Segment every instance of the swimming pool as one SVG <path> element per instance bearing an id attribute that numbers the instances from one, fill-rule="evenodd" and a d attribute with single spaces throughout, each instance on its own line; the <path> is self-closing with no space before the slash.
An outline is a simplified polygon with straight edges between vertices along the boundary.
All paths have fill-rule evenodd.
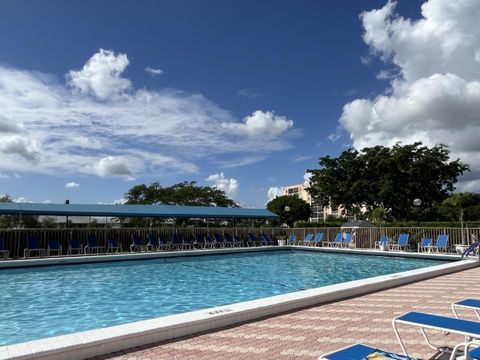
<path id="1" fill-rule="evenodd" d="M 437 265 L 447 261 L 400 258 L 285 250 L 277 251 L 160 259 L 22 269 L 0 270 L 0 304 L 1 308 L 0 335 L 0 345 L 6 345 L 41 338 L 136 321 L 249 300 L 370 277 Z"/>

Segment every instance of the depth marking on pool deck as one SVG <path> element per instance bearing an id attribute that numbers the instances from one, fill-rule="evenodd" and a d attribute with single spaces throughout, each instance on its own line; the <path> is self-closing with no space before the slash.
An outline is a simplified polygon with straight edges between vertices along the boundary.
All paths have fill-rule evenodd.
<path id="1" fill-rule="evenodd" d="M 480 266 L 478 261 L 467 260 L 408 271 L 401 273 L 380 276 L 312 289 L 233 304 L 227 308 L 223 307 L 201 310 L 109 327 L 0 347 L 0 359 L 82 359 L 121 350 L 181 337 L 228 326 L 297 309 L 357 296 L 387 288 L 464 270 Z M 244 349 L 239 348 L 234 351 L 244 352 Z M 288 356 L 288 349 L 281 353 Z M 224 351 L 222 346 L 218 351 Z M 232 310 L 224 313 L 225 309 Z"/>

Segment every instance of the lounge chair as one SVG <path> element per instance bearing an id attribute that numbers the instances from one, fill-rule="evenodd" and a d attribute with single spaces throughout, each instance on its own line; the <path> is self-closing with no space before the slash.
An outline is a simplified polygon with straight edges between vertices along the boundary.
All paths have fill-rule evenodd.
<path id="1" fill-rule="evenodd" d="M 428 346 L 437 351 L 441 351 L 443 347 L 439 347 L 432 344 L 425 331 L 425 329 L 441 331 L 440 332 L 458 334 L 465 337 L 465 343 L 459 344 L 453 349 L 450 359 L 456 359 L 456 354 L 460 347 L 465 346 L 470 341 L 475 338 L 480 338 L 480 322 L 460 319 L 449 317 L 418 312 L 409 312 L 392 320 L 392 326 L 404 354 L 408 355 L 407 351 L 397 328 L 398 324 L 414 326 L 420 328 L 421 331 Z"/>
<path id="2" fill-rule="evenodd" d="M 224 234 L 226 241 L 227 244 L 230 244 L 231 247 L 240 247 L 241 245 L 241 243 L 238 237 L 230 235 L 230 233 L 224 233 Z"/>
<path id="3" fill-rule="evenodd" d="M 287 245 L 296 245 L 297 243 L 297 238 L 296 234 L 292 234 L 288 237 L 287 241 Z"/>
<path id="4" fill-rule="evenodd" d="M 476 314 L 479 320 L 480 320 L 480 300 L 478 299 L 465 299 L 451 304 L 451 307 L 454 314 L 456 318 L 459 318 L 457 311 L 457 308 L 473 310 Z"/>
<path id="5" fill-rule="evenodd" d="M 388 236 L 384 235 L 385 236 L 381 236 L 379 240 L 376 242 L 375 243 L 375 248 L 377 248 L 381 250 L 385 250 L 389 248 L 389 240 Z"/>
<path id="6" fill-rule="evenodd" d="M 267 234 L 264 234 L 260 236 L 260 241 L 261 239 L 262 246 L 271 246 L 275 245 L 275 243 L 271 237 Z"/>
<path id="7" fill-rule="evenodd" d="M 39 256 L 45 255 L 46 253 L 46 249 L 41 247 L 40 246 L 38 237 L 34 235 L 29 235 L 27 238 L 27 246 L 24 250 L 24 256 L 25 258 L 30 257 L 31 252 L 37 252 Z"/>
<path id="8" fill-rule="evenodd" d="M 208 233 L 205 236 L 205 247 L 212 248 L 214 248 L 216 245 L 215 239 Z"/>
<path id="9" fill-rule="evenodd" d="M 199 247 L 204 248 L 206 247 L 206 243 L 205 238 L 202 234 L 196 233 L 194 233 L 194 247 L 198 248 Z"/>
<path id="10" fill-rule="evenodd" d="M 427 249 L 431 246 L 432 242 L 432 239 L 430 238 L 422 238 L 420 242 L 419 244 L 418 242 L 418 252 L 424 252 L 429 250 Z"/>
<path id="11" fill-rule="evenodd" d="M 158 249 L 166 250 L 170 250 L 172 249 L 172 245 L 171 240 L 168 236 L 164 235 L 161 235 L 161 236 L 157 238 L 158 244 L 159 242 Z"/>
<path id="12" fill-rule="evenodd" d="M 384 351 L 373 347 L 362 344 L 356 344 L 321 356 L 320 355 L 319 360 L 361 360 L 366 359 L 370 356 L 377 354 L 381 356 L 386 359 L 407 360 L 418 360 L 411 357 Z"/>
<path id="13" fill-rule="evenodd" d="M 84 248 L 84 252 L 86 256 L 87 254 L 91 253 L 96 252 L 97 254 L 105 252 L 105 247 L 100 245 L 96 236 L 97 235 L 89 235 L 87 238 L 87 244 Z"/>
<path id="14" fill-rule="evenodd" d="M 122 249 L 121 245 L 117 239 L 108 239 L 107 244 L 107 253 L 110 252 L 117 252 L 115 253 L 121 252 Z"/>
<path id="15" fill-rule="evenodd" d="M 342 243 L 343 239 L 343 234 L 342 232 L 338 232 L 334 240 L 332 241 L 324 241 L 322 242 L 322 246 L 324 246 L 331 247 L 336 246 L 341 243 Z"/>
<path id="16" fill-rule="evenodd" d="M 73 254 L 71 253 L 76 251 L 79 255 L 82 254 L 82 246 L 79 240 L 74 239 L 70 239 L 68 243 L 68 248 L 67 253 L 68 255 L 72 255 Z"/>
<path id="17" fill-rule="evenodd" d="M 161 249 L 161 245 L 158 237 L 153 234 L 148 234 L 147 236 L 148 242 L 147 247 L 152 251 L 158 251 Z"/>
<path id="18" fill-rule="evenodd" d="M 435 245 L 426 247 L 426 251 L 431 252 L 435 252 L 439 253 L 440 251 L 447 252 L 448 248 L 448 244 L 449 236 L 446 234 L 439 234 L 437 238 Z"/>
<path id="19" fill-rule="evenodd" d="M 132 242 L 130 246 L 130 251 L 132 252 L 136 252 L 147 251 L 151 249 L 150 243 L 146 244 L 145 245 L 141 236 L 137 234 L 133 234 L 132 237 Z"/>
<path id="20" fill-rule="evenodd" d="M 248 235 L 248 239 L 247 244 L 248 246 L 252 245 L 254 246 L 261 245 L 261 242 L 254 233 L 250 233 L 249 231 Z"/>
<path id="21" fill-rule="evenodd" d="M 187 235 L 183 237 L 183 249 L 192 249 L 194 248 L 193 239 L 189 236 Z"/>
<path id="22" fill-rule="evenodd" d="M 353 235 L 352 233 L 348 233 L 344 236 L 346 237 L 340 243 L 336 244 L 338 247 L 342 247 L 347 248 L 352 243 L 353 239 Z"/>
<path id="23" fill-rule="evenodd" d="M 226 239 L 225 238 L 222 234 L 218 233 L 215 233 L 214 236 L 216 245 L 219 247 L 226 247 L 227 245 Z"/>
<path id="24" fill-rule="evenodd" d="M 5 243 L 3 238 L 0 238 L 0 254 L 2 255 L 3 259 L 5 259 L 9 257 L 9 249 L 8 251 L 5 247 Z"/>
<path id="25" fill-rule="evenodd" d="M 317 246 L 321 245 L 321 244 L 324 234 L 323 232 L 318 232 L 320 233 L 317 233 L 313 241 L 312 245 Z"/>
<path id="26" fill-rule="evenodd" d="M 406 251 L 405 250 L 409 249 L 409 243 L 408 245 L 409 239 L 409 234 L 407 233 L 401 233 L 399 236 L 396 244 L 390 244 L 389 247 L 390 250 L 398 250 L 398 251 L 402 250 Z"/>
<path id="27" fill-rule="evenodd" d="M 313 240 L 313 236 L 314 234 L 313 233 L 309 233 L 304 237 L 303 244 L 304 246 L 308 246 L 312 244 L 313 243 L 312 238 Z"/>
<path id="28" fill-rule="evenodd" d="M 234 246 L 238 245 L 238 247 L 240 247 L 244 246 L 244 242 L 240 236 L 238 235 L 233 235 L 234 245 Z"/>
<path id="29" fill-rule="evenodd" d="M 59 241 L 60 240 L 53 239 L 55 240 L 48 240 L 47 251 L 47 256 L 51 256 L 53 252 L 54 252 L 58 253 L 55 255 L 60 256 L 62 255 L 62 246 Z"/>

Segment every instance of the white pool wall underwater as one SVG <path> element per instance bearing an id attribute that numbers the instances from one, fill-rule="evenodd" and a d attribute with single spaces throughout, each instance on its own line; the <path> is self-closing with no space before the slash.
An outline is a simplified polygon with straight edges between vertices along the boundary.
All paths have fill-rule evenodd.
<path id="1" fill-rule="evenodd" d="M 459 261 L 398 273 L 374 277 L 337 284 L 228 305 L 119 325 L 5 346 L 0 347 L 0 359 L 82 359 L 144 345 L 217 329 L 236 324 L 301 308 L 352 297 L 392 287 L 472 268 L 479 266 L 479 261 L 476 259 Z M 267 248 L 254 248 L 250 249 L 233 249 L 203 250 L 192 252 L 153 253 L 38 259 L 6 261 L 0 262 L 0 268 L 4 268 L 67 264 L 104 261 L 131 260 L 164 257 L 187 256 L 254 251 L 265 251 Z M 459 255 L 442 255 L 398 253 L 348 249 L 335 249 L 294 247 L 311 251 L 321 251 L 353 253 L 367 255 L 397 256 L 449 260 L 459 260 Z M 274 251 L 278 249 L 289 249 L 289 246 L 269 248 Z"/>

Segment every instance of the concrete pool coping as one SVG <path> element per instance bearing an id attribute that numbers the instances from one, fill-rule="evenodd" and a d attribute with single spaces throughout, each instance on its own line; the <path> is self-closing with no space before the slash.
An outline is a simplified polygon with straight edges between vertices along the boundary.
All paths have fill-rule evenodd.
<path id="1" fill-rule="evenodd" d="M 233 304 L 125 324 L 10 345 L 0 347 L 0 359 L 82 359 L 138 346 L 172 339 L 228 326 L 297 309 L 356 296 L 379 290 L 479 266 L 479 262 L 475 260 L 465 260 L 387 275 L 380 276 L 285 294 Z M 265 250 L 265 248 L 253 248 L 251 249 L 236 249 L 206 250 L 211 253 L 240 252 Z M 378 251 L 367 251 L 347 249 L 331 249 L 328 251 L 380 255 Z M 443 259 L 447 256 L 451 260 L 460 258 L 452 255 L 429 255 L 428 258 Z M 294 247 L 300 250 L 320 251 L 325 250 L 305 247 Z M 277 249 L 290 247 L 276 247 Z"/>

